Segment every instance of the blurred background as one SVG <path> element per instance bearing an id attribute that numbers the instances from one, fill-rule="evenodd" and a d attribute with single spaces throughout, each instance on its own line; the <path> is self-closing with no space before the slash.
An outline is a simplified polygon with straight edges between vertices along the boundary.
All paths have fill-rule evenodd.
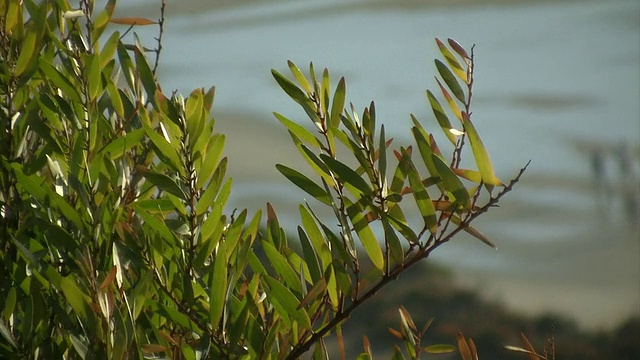
<path id="1" fill-rule="evenodd" d="M 286 225 L 294 229 L 298 221 L 297 206 L 306 197 L 275 170 L 276 162 L 305 170 L 285 130 L 271 114 L 275 111 L 308 126 L 304 113 L 279 88 L 269 73 L 272 68 L 288 74 L 286 61 L 290 59 L 304 70 L 312 60 L 317 70 L 328 66 L 335 84 L 341 75 L 347 79 L 347 98 L 360 111 L 374 99 L 378 118 L 397 145 L 411 143 L 409 113 L 415 114 L 425 126 L 440 135 L 424 92 L 435 87 L 433 59 L 440 56 L 433 38 L 454 38 L 468 49 L 475 43 L 476 71 L 473 117 L 503 182 L 511 178 L 531 159 L 531 164 L 514 191 L 506 196 L 500 207 L 479 220 L 475 225 L 498 245 L 497 252 L 464 235 L 438 250 L 430 261 L 445 270 L 453 283 L 516 313 L 534 315 L 558 312 L 584 330 L 609 331 L 629 317 L 640 318 L 640 3 L 636 0 L 533 1 L 417 0 L 395 1 L 372 0 L 168 1 L 159 79 L 166 93 L 175 89 L 186 95 L 194 88 L 216 86 L 214 114 L 218 131 L 226 134 L 230 176 L 234 179 L 233 207 L 257 210 L 271 201 Z M 159 16 L 159 0 L 122 2 L 119 16 L 140 16 L 155 19 Z M 135 28 L 150 48 L 158 27 Z M 434 309 L 431 316 L 446 317 Z"/>

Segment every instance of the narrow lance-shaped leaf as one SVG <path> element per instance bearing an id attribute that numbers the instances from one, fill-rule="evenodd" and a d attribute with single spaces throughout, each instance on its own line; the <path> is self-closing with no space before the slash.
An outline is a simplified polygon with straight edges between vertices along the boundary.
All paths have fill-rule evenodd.
<path id="1" fill-rule="evenodd" d="M 455 40 L 451 38 L 446 39 L 448 42 L 450 47 L 464 59 L 466 60 L 470 60 L 470 58 L 468 54 L 464 48 Z"/>
<path id="2" fill-rule="evenodd" d="M 462 117 L 461 112 L 458 106 L 455 101 L 450 94 L 442 84 L 439 79 L 436 78 L 436 81 L 439 86 L 439 87 L 449 106 L 453 112 L 456 117 L 461 121 L 462 121 Z"/>
<path id="3" fill-rule="evenodd" d="M 318 185 L 303 174 L 293 169 L 281 164 L 276 164 L 276 167 L 280 173 L 301 189 L 321 202 L 327 205 L 331 205 L 331 200 L 325 191 Z"/>
<path id="4" fill-rule="evenodd" d="M 271 299 L 273 305 L 277 312 L 283 319 L 289 328 L 292 326 L 291 319 L 298 323 L 301 329 L 300 330 L 311 328 L 311 323 L 308 313 L 302 308 L 298 307 L 300 301 L 292 294 L 290 290 L 277 280 L 267 275 L 264 275 L 264 279 L 268 286 L 268 292 L 267 296 Z"/>
<path id="5" fill-rule="evenodd" d="M 288 60 L 287 63 L 290 69 L 290 70 L 298 82 L 307 93 L 311 93 L 312 89 L 308 81 L 304 75 L 298 67 L 290 60 Z"/>
<path id="6" fill-rule="evenodd" d="M 304 141 L 305 143 L 319 149 L 320 142 L 309 130 L 278 113 L 273 112 L 274 116 L 294 135 L 299 139 Z"/>
<path id="7" fill-rule="evenodd" d="M 461 65 L 453 54 L 449 50 L 443 42 L 436 38 L 437 45 L 440 51 L 443 55 L 449 65 L 455 73 L 463 82 L 467 83 L 468 79 L 467 78 L 467 73 L 465 69 Z M 458 45 L 458 48 L 463 50 L 461 46 L 453 41 L 454 45 Z M 448 39 L 450 44 L 452 43 L 452 39 Z M 453 49 L 457 52 L 455 48 Z"/>
<path id="8" fill-rule="evenodd" d="M 386 152 L 386 146 L 385 132 L 384 125 L 381 125 L 379 138 L 378 159 L 378 168 L 379 176 L 383 183 L 382 186 L 386 186 L 386 171 L 387 167 Z"/>
<path id="9" fill-rule="evenodd" d="M 336 128 L 338 127 L 341 121 L 341 117 L 340 114 L 344 111 L 346 92 L 346 85 L 344 77 L 341 77 L 335 90 L 332 102 L 332 106 L 330 116 L 331 127 Z"/>
<path id="10" fill-rule="evenodd" d="M 471 206 L 471 201 L 469 193 L 461 181 L 447 164 L 439 157 L 432 153 L 432 160 L 441 178 L 445 188 L 448 191 L 452 194 L 458 204 L 464 209 L 469 209 Z"/>
<path id="11" fill-rule="evenodd" d="M 388 261 L 390 262 L 389 267 L 394 264 L 402 264 L 404 257 L 404 252 L 402 246 L 398 237 L 393 228 L 386 218 L 381 218 L 382 222 L 385 236 L 385 242 L 388 248 L 389 252 L 389 257 Z"/>
<path id="12" fill-rule="evenodd" d="M 457 80 L 455 76 L 451 72 L 446 65 L 439 60 L 435 60 L 436 67 L 439 73 L 449 88 L 457 99 L 462 102 L 465 102 L 465 98 L 464 93 Z"/>
<path id="13" fill-rule="evenodd" d="M 385 270 L 385 263 L 383 254 L 377 239 L 369 224 L 369 222 L 365 216 L 364 209 L 357 203 L 352 204 L 348 204 L 347 211 L 356 232 L 368 256 L 376 268 L 382 272 Z"/>
<path id="14" fill-rule="evenodd" d="M 477 239 L 494 249 L 498 249 L 486 236 L 476 229 L 467 224 L 463 228 L 463 230 Z M 450 214 L 451 221 L 458 226 L 462 225 L 462 220 L 456 215 Z"/>
<path id="15" fill-rule="evenodd" d="M 341 162 L 325 154 L 321 154 L 320 157 L 323 161 L 337 176 L 341 181 L 354 187 L 365 195 L 371 194 L 372 190 L 368 183 L 353 170 L 349 167 Z"/>
<path id="16" fill-rule="evenodd" d="M 464 120 L 463 124 L 469 140 L 475 160 L 482 178 L 482 180 L 488 187 L 497 186 L 501 186 L 504 184 L 496 177 L 491 160 L 475 127 L 466 112 L 462 112 L 463 120 Z"/>
<path id="17" fill-rule="evenodd" d="M 420 177 L 406 150 L 402 149 L 402 154 L 406 159 L 405 165 L 410 184 L 413 190 L 413 195 L 419 210 L 427 228 L 433 235 L 437 230 L 437 220 L 434 207 L 430 197 L 420 178 Z"/>
<path id="18" fill-rule="evenodd" d="M 413 127 L 412 132 L 416 141 L 422 159 L 430 175 L 437 181 L 436 183 L 439 189 L 443 191 L 446 189 L 443 184 L 440 180 L 440 174 L 438 170 L 434 164 L 432 155 L 434 154 L 431 141 L 430 142 L 431 138 L 422 127 Z M 429 137 L 429 140 L 426 138 Z"/>
<path id="19" fill-rule="evenodd" d="M 452 129 L 452 125 L 445 112 L 439 102 L 431 91 L 427 90 L 427 96 L 431 107 L 435 117 L 443 131 L 452 144 L 456 144 L 457 140 L 455 136 L 450 130 Z"/>
<path id="20" fill-rule="evenodd" d="M 263 240 L 261 244 L 266 256 L 269 260 L 269 262 L 273 268 L 277 277 L 282 278 L 289 289 L 291 289 L 297 293 L 301 294 L 302 292 L 301 284 L 295 272 L 285 257 L 277 250 L 275 246 L 267 241 Z"/>

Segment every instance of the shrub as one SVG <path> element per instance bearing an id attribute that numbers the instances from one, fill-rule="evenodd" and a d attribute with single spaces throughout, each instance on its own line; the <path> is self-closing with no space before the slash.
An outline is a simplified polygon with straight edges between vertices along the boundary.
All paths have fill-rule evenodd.
<path id="1" fill-rule="evenodd" d="M 165 93 L 156 79 L 164 19 L 112 18 L 116 1 L 108 1 L 104 9 L 96 11 L 92 0 L 83 0 L 75 10 L 65 0 L 0 2 L 0 107 L 0 267 L 0 355 L 9 358 L 138 358 L 156 356 L 175 358 L 296 358 L 310 350 L 315 357 L 326 355 L 323 339 L 332 332 L 341 340 L 341 325 L 351 313 L 399 275 L 463 231 L 493 247 L 489 239 L 471 226 L 471 222 L 497 204 L 518 180 L 524 169 L 507 185 L 499 181 L 471 117 L 474 56 L 453 40 L 436 42 L 445 61 L 436 60 L 438 87 L 446 102 L 444 107 L 430 90 L 426 95 L 452 155 L 445 156 L 435 137 L 412 115 L 414 145 L 396 146 L 377 122 L 374 102 L 359 113 L 352 104 L 346 111 L 346 81 L 342 77 L 333 89 L 328 69 L 316 74 L 312 63 L 307 75 L 289 61 L 293 80 L 273 70 L 275 81 L 301 107 L 317 129 L 316 133 L 278 113 L 274 114 L 289 132 L 296 149 L 312 168 L 307 174 L 282 164 L 275 165 L 283 175 L 322 205 L 333 209 L 338 226 L 326 225 L 309 204 L 300 205 L 301 224 L 297 229 L 295 244 L 291 244 L 272 206 L 267 205 L 265 229 L 261 230 L 262 213 L 228 212 L 231 179 L 226 178 L 227 159 L 222 155 L 226 137 L 216 132 L 210 115 L 215 90 L 196 89 L 187 96 Z M 157 24 L 160 28 L 157 47 L 148 50 L 135 35 L 108 29 L 112 23 L 134 26 Z M 407 312 L 402 310 L 400 336 L 410 357 L 420 357 L 420 336 Z M 472 169 L 461 168 L 468 146 L 473 154 L 464 160 Z M 456 130 L 448 116 L 458 119 Z M 446 346 L 426 350 L 450 351 Z M 155 54 L 152 64 L 146 55 Z"/>

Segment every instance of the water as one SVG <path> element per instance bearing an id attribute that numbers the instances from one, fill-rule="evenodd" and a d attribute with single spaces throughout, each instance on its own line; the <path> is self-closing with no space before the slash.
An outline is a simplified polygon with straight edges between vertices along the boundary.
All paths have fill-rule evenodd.
<path id="1" fill-rule="evenodd" d="M 477 56 L 474 119 L 502 180 L 513 177 L 528 160 L 533 160 L 520 185 L 504 201 L 501 207 L 476 225 L 501 248 L 497 253 L 466 237 L 436 252 L 437 260 L 454 266 L 464 282 L 517 309 L 533 312 L 552 310 L 576 316 L 582 324 L 594 327 L 610 326 L 628 314 L 640 314 L 640 253 L 637 216 L 627 216 L 638 204 L 631 204 L 623 211 L 624 197 L 638 196 L 640 124 L 640 4 L 636 1 L 599 1 L 463 7 L 428 7 L 370 6 L 361 1 L 327 1 L 305 2 L 282 1 L 253 6 L 190 10 L 170 7 L 159 76 L 164 88 L 188 93 L 192 88 L 216 85 L 216 126 L 228 135 L 228 153 L 235 194 L 231 201 L 239 207 L 256 209 L 271 201 L 287 224 L 297 224 L 297 205 L 306 194 L 294 190 L 274 168 L 275 162 L 302 167 L 284 130 L 270 114 L 275 111 L 302 122 L 305 116 L 276 85 L 269 70 L 274 68 L 285 74 L 287 58 L 304 68 L 312 60 L 317 68 L 329 67 L 336 83 L 339 75 L 347 78 L 349 100 L 360 109 L 375 99 L 378 116 L 398 144 L 411 142 L 409 113 L 414 113 L 437 134 L 424 92 L 426 88 L 435 89 L 433 60 L 438 54 L 433 37 L 453 37 L 466 47 L 475 43 Z M 630 170 L 624 178 L 615 162 L 617 150 L 625 143 L 630 148 Z M 593 159 L 603 160 L 595 173 L 591 166 Z M 143 35 L 151 39 L 154 29 L 143 29 Z"/>

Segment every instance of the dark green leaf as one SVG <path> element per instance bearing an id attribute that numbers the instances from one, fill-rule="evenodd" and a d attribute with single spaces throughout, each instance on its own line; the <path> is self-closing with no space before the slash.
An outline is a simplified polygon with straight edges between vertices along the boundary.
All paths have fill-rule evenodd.
<path id="1" fill-rule="evenodd" d="M 320 157 L 323 161 L 334 173 L 341 181 L 354 187 L 361 192 L 364 196 L 371 194 L 372 190 L 368 183 L 353 170 L 349 167 L 341 162 L 325 154 L 320 154 Z"/>
<path id="2" fill-rule="evenodd" d="M 431 91 L 427 90 L 427 95 L 430 105 L 437 120 L 440 126 L 447 137 L 451 142 L 455 145 L 457 141 L 456 136 L 451 132 L 452 126 L 444 110 L 436 98 Z"/>
<path id="3" fill-rule="evenodd" d="M 318 185 L 303 174 L 293 169 L 281 164 L 277 164 L 276 167 L 280 173 L 284 175 L 288 179 L 297 186 L 321 202 L 327 205 L 331 205 L 331 200 L 327 193 Z"/>
<path id="4" fill-rule="evenodd" d="M 456 98 L 460 101 L 464 103 L 465 101 L 465 96 L 455 76 L 451 72 L 445 64 L 440 61 L 436 59 L 435 62 L 438 71 L 441 76 L 445 82 Z"/>

